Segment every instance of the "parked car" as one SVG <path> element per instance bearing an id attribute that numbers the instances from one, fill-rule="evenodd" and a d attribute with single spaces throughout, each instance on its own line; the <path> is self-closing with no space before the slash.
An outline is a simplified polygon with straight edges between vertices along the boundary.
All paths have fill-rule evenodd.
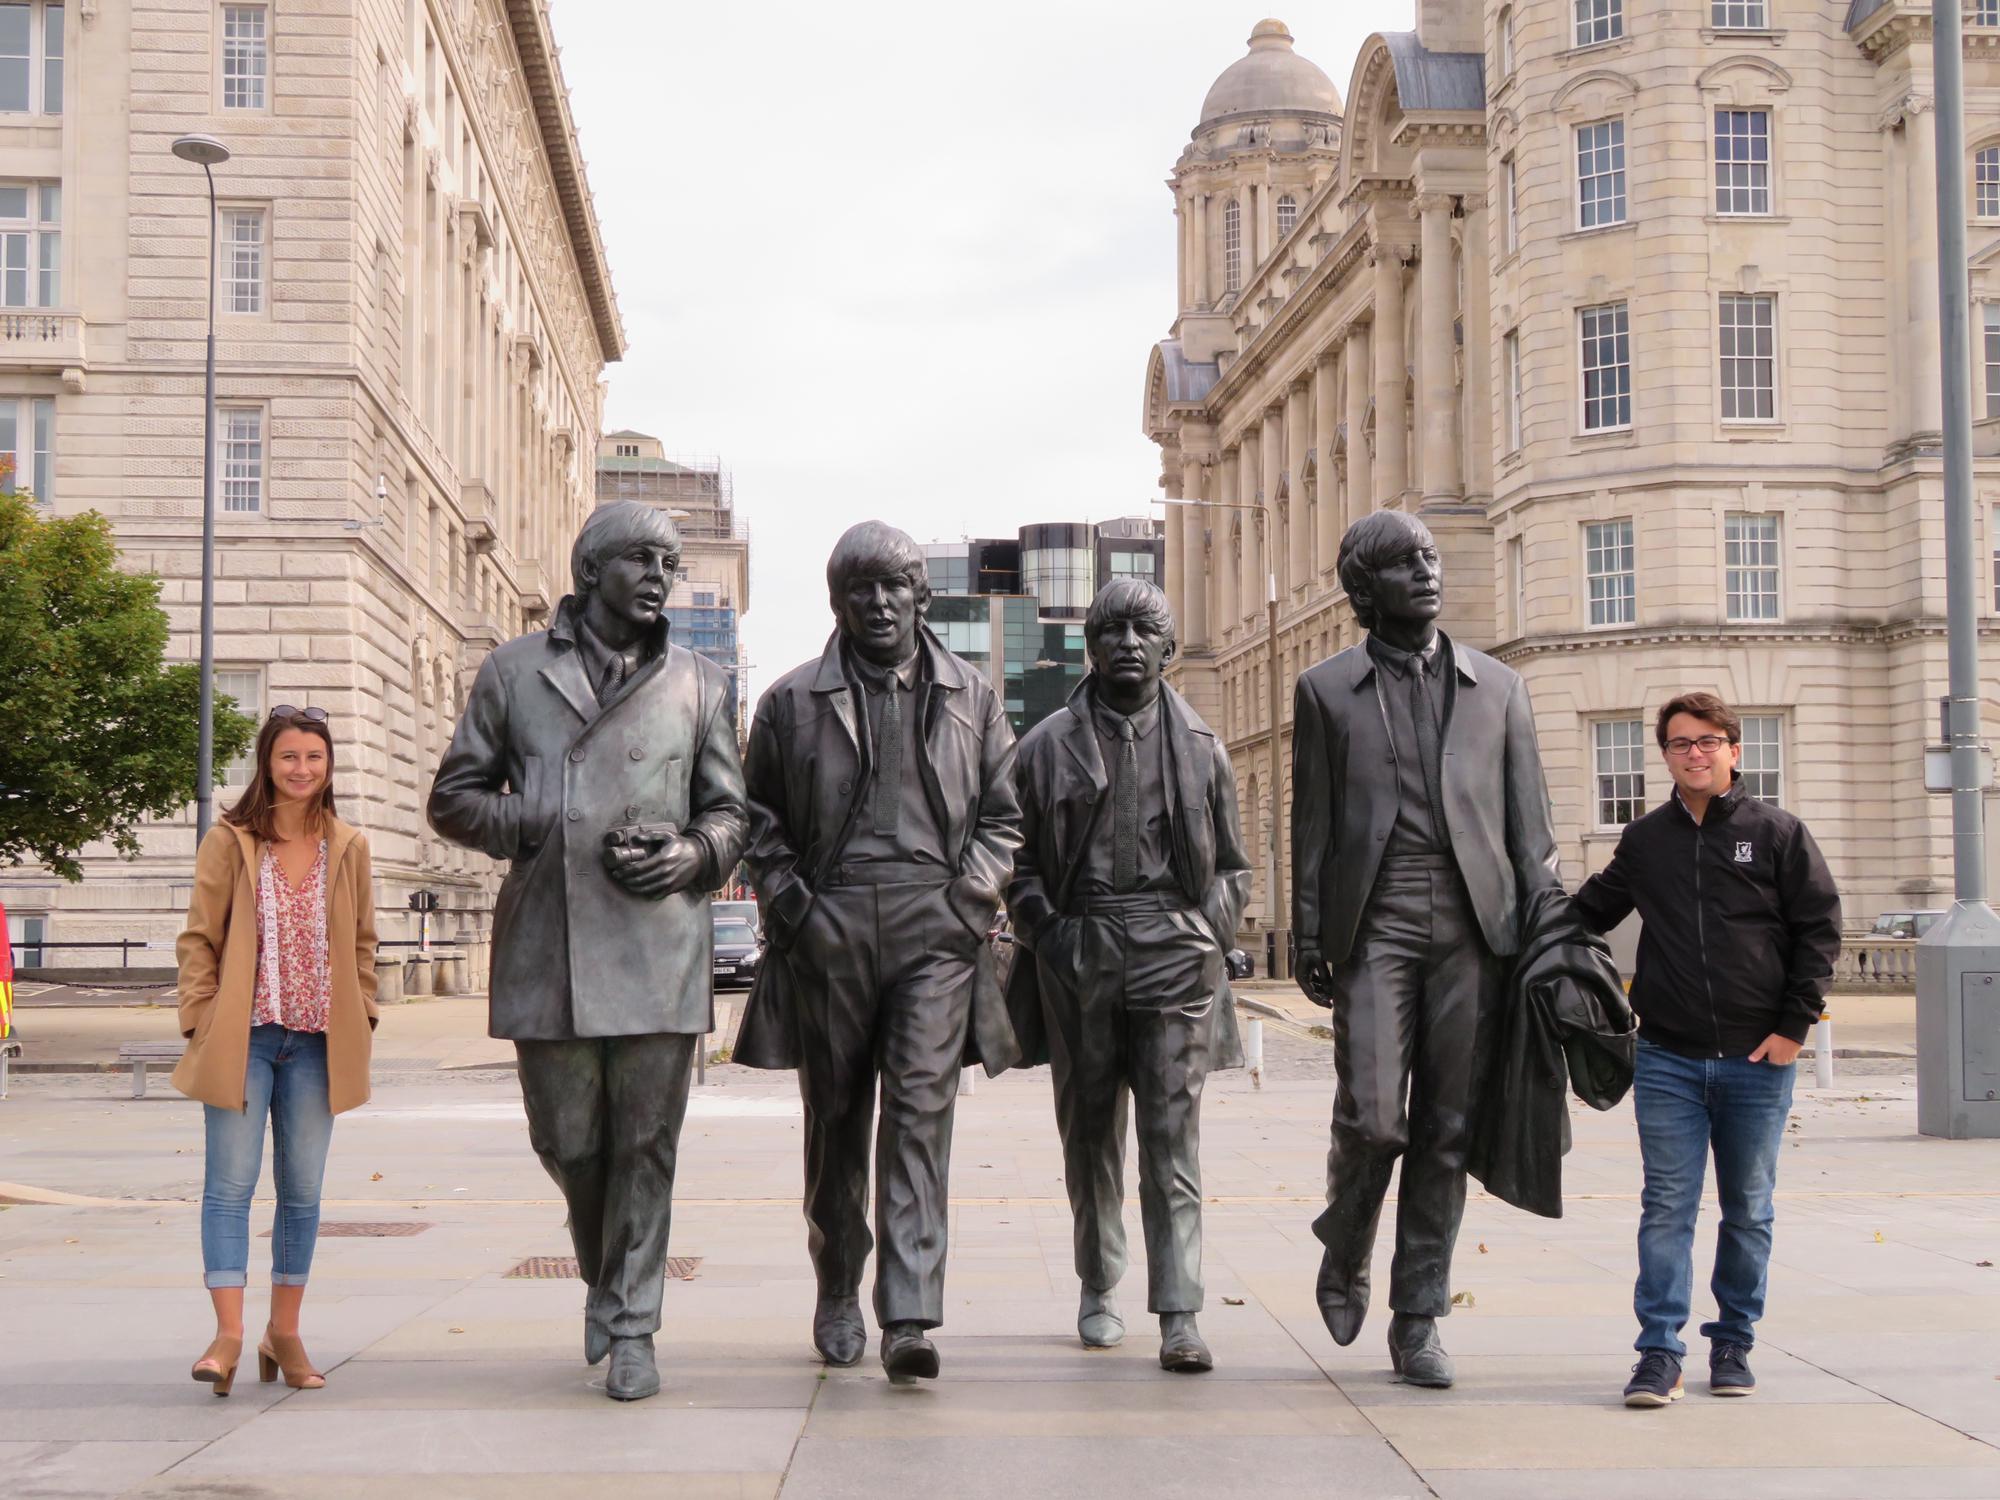
<path id="1" fill-rule="evenodd" d="M 718 899 L 711 902 L 712 915 L 717 921 L 727 919 L 747 922 L 755 932 L 761 936 L 761 919 L 758 904 L 755 900 L 732 900 Z"/>
<path id="2" fill-rule="evenodd" d="M 720 907 L 742 903 L 716 903 L 717 909 L 713 918 L 713 988 L 718 991 L 729 989 L 749 989 L 754 982 L 761 953 L 761 938 L 756 928 L 740 916 L 724 914 Z"/>
<path id="3" fill-rule="evenodd" d="M 1226 955 L 1226 968 L 1228 977 L 1233 980 L 1248 979 L 1254 977 L 1256 969 L 1255 961 L 1248 952 L 1240 948 L 1231 948 Z"/>
<path id="4" fill-rule="evenodd" d="M 1878 915 L 1868 935 L 1874 938 L 1920 938 L 1946 913 L 1938 909 L 1917 910 L 1884 912 Z"/>

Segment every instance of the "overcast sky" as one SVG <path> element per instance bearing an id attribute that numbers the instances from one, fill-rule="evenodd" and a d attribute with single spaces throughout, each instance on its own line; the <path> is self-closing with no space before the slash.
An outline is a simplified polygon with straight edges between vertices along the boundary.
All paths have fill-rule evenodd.
<path id="1" fill-rule="evenodd" d="M 662 437 L 669 453 L 716 454 L 733 473 L 738 511 L 752 527 L 752 600 L 745 624 L 755 692 L 820 648 L 830 627 L 822 569 L 834 538 L 853 521 L 878 516 L 927 541 L 1012 533 L 1024 523 L 1136 514 L 1159 495 L 1157 450 L 1139 430 L 1146 354 L 1174 317 L 1175 230 L 1167 179 L 1214 77 L 1239 56 L 1263 9 L 1188 0 L 1030 0 L 1005 6 L 865 3 L 843 7 L 556 0 L 552 16 L 630 348 L 610 374 L 606 430 L 630 427 Z M 1369 32 L 1410 28 L 1412 0 L 1381 0 L 1364 8 L 1326 4 L 1275 12 L 1345 97 L 1355 55 Z"/>

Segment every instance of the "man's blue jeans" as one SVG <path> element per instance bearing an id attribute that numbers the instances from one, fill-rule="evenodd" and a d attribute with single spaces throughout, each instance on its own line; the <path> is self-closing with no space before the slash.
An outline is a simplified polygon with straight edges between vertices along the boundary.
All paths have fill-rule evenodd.
<path id="1" fill-rule="evenodd" d="M 201 1216 L 204 1281 L 208 1288 L 244 1287 L 247 1278 L 249 1211 L 261 1168 L 266 1117 L 270 1119 L 276 1205 L 273 1224 L 272 1285 L 306 1285 L 318 1232 L 322 1178 L 332 1130 L 324 1033 L 293 1032 L 275 1024 L 252 1027 L 245 1081 L 246 1108 L 241 1112 L 204 1105 L 206 1132 L 205 1177 Z"/>
<path id="2" fill-rule="evenodd" d="M 1708 1154 L 1713 1151 L 1721 1219 L 1711 1287 L 1720 1316 L 1699 1330 L 1709 1340 L 1750 1346 L 1764 1305 L 1772 1232 L 1776 1162 L 1792 1100 L 1796 1068 L 1737 1058 L 1695 1059 L 1640 1041 L 1633 1089 L 1644 1171 L 1634 1308 L 1641 1328 L 1634 1348 L 1687 1354 L 1680 1333 L 1690 1314 L 1693 1272 L 1692 1249 Z"/>

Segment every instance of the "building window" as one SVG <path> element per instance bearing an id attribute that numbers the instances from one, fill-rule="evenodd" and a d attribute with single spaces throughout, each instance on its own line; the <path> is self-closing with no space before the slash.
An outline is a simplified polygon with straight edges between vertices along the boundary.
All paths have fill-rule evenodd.
<path id="1" fill-rule="evenodd" d="M 1140 578 L 1150 582 L 1156 581 L 1156 559 L 1152 552 L 1113 551 L 1109 556 L 1109 574 L 1114 578 L 1127 576 Z"/>
<path id="2" fill-rule="evenodd" d="M 1574 8 L 1575 26 L 1575 46 L 1584 47 L 1620 38 L 1624 35 L 1623 16 L 1623 0 L 1575 0 Z"/>
<path id="3" fill-rule="evenodd" d="M 616 456 L 623 458 L 637 458 L 639 454 L 638 443 L 616 443 Z"/>
<path id="4" fill-rule="evenodd" d="M 222 10 L 222 102 L 225 109 L 261 110 L 267 107 L 267 87 L 269 58 L 267 25 L 268 9 L 262 5 L 223 5 Z"/>
<path id="5" fill-rule="evenodd" d="M 1983 332 L 1985 386 L 1985 415 L 1990 418 L 2000 417 L 2000 304 L 1988 303 L 1984 305 Z"/>
<path id="6" fill-rule="evenodd" d="M 1517 166 L 1514 156 L 1510 155 L 1503 159 L 1501 166 L 1503 206 L 1503 253 L 1509 255 L 1517 253 L 1519 245 L 1518 183 Z"/>
<path id="7" fill-rule="evenodd" d="M 1771 213 L 1769 114 L 1767 110 L 1719 109 L 1715 111 L 1716 206 L 1718 215 L 1767 214 Z"/>
<path id="8" fill-rule="evenodd" d="M 226 208 L 220 213 L 223 249 L 223 292 L 226 310 L 238 314 L 260 314 L 265 310 L 266 240 L 266 211 L 260 208 Z"/>
<path id="9" fill-rule="evenodd" d="M 10 308 L 58 306 L 61 300 L 61 187 L 54 183 L 0 183 L 0 304 Z"/>
<path id="10" fill-rule="evenodd" d="M 1639 719 L 1596 722 L 1593 726 L 1593 745 L 1596 780 L 1596 815 L 1599 828 L 1620 828 L 1645 812 L 1644 764 L 1647 749 L 1645 722 Z"/>
<path id="11" fill-rule="evenodd" d="M 265 444 L 263 410 L 258 407 L 233 407 L 221 409 L 218 463 L 221 475 L 222 510 L 231 513 L 257 513 L 263 509 Z"/>
<path id="12" fill-rule="evenodd" d="M 47 504 L 54 498 L 52 489 L 55 406 L 53 398 L 0 398 L 0 464 L 5 464 L 12 490 L 29 492 L 38 503 Z"/>
<path id="13" fill-rule="evenodd" d="M 1979 219 L 2000 217 L 2000 146 L 1983 147 L 1975 153 L 1974 194 L 1974 213 Z"/>
<path id="14" fill-rule="evenodd" d="M 1279 197 L 1276 207 L 1276 228 L 1277 238 L 1281 240 L 1290 234 L 1296 226 L 1298 217 L 1298 207 L 1294 197 L 1289 194 Z"/>
<path id="15" fill-rule="evenodd" d="M 1515 330 L 1507 332 L 1503 341 L 1505 380 L 1504 390 L 1506 435 L 1506 451 L 1512 453 L 1523 446 L 1523 429 L 1522 406 L 1523 392 L 1519 332 Z"/>
<path id="16" fill-rule="evenodd" d="M 1525 634 L 1525 571 L 1524 538 L 1517 536 L 1508 540 L 1507 553 L 1509 616 L 1508 622 L 1510 638 L 1518 638 Z"/>
<path id="17" fill-rule="evenodd" d="M 1498 29 L 1499 76 L 1503 81 L 1512 75 L 1515 66 L 1514 29 L 1514 15 L 1511 6 L 1503 7 L 1499 14 Z"/>
<path id="18" fill-rule="evenodd" d="M 1755 800 L 1776 804 L 1782 801 L 1782 717 L 1778 715 L 1742 715 L 1741 720 L 1741 756 L 1738 767 L 1745 793 Z"/>
<path id="19" fill-rule="evenodd" d="M 1779 545 L 1777 517 L 1765 515 L 1727 515 L 1724 524 L 1726 589 L 1726 619 L 1733 622 L 1776 621 L 1779 617 Z"/>
<path id="20" fill-rule="evenodd" d="M 1583 425 L 1586 432 L 1609 431 L 1629 427 L 1631 420 L 1631 377 L 1627 303 L 1620 302 L 1582 309 L 1580 314 L 1581 364 L 1583 383 Z"/>
<path id="21" fill-rule="evenodd" d="M 1766 0 L 1711 0 L 1711 25 L 1717 30 L 1762 30 L 1768 27 Z M 2000 5 L 2000 0 L 1993 1 Z"/>
<path id="22" fill-rule="evenodd" d="M 0 3 L 0 113 L 39 113 L 59 116 L 63 108 L 63 5 L 15 0 L 11 3 Z"/>
<path id="23" fill-rule="evenodd" d="M 1719 300 L 1718 330 L 1722 420 L 1729 421 L 1773 420 L 1775 416 L 1775 297 L 1770 295 L 1723 294 Z"/>
<path id="24" fill-rule="evenodd" d="M 1589 229 L 1624 223 L 1627 218 L 1624 121 L 1616 119 L 1578 127 L 1576 133 L 1578 192 L 1578 228 Z"/>
<path id="25" fill-rule="evenodd" d="M 1588 623 L 1592 626 L 1612 626 L 1636 623 L 1636 588 L 1634 526 L 1630 518 L 1585 525 L 1586 574 L 1588 593 Z"/>
<path id="26" fill-rule="evenodd" d="M 2000 507 L 1994 507 L 1989 514 L 1989 535 L 1991 543 L 1991 559 L 1993 566 L 1994 594 L 1994 609 L 1996 614 L 2000 614 Z"/>
<path id="27" fill-rule="evenodd" d="M 1224 233 L 1224 266 L 1226 290 L 1233 292 L 1241 289 L 1241 212 L 1239 203 L 1233 199 L 1226 204 L 1223 215 Z"/>
<path id="28" fill-rule="evenodd" d="M 236 711 L 258 721 L 263 718 L 262 690 L 262 673 L 256 669 L 217 668 L 213 675 L 215 696 L 220 707 L 225 698 Z M 240 788 L 249 786 L 255 757 L 253 748 L 229 764 L 225 771 L 224 784 L 229 787 Z"/>
<path id="29" fill-rule="evenodd" d="M 1966 7 L 1965 22 L 1972 25 L 1988 27 L 2000 27 L 2000 0 L 1974 0 Z"/>

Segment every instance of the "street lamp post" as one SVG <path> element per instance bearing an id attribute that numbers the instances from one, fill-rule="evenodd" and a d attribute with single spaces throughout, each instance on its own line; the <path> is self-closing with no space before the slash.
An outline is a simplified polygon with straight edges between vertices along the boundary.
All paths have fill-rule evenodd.
<path id="1" fill-rule="evenodd" d="M 228 160 L 231 153 L 221 142 L 203 135 L 185 135 L 173 141 L 171 149 L 178 158 L 202 166 L 207 183 L 210 212 L 205 397 L 203 429 L 203 528 L 200 609 L 200 685 L 196 814 L 198 844 L 206 835 L 213 820 L 214 642 L 214 552 L 215 518 L 214 466 L 215 450 L 215 312 L 217 269 L 217 210 L 212 168 Z"/>
<path id="2" fill-rule="evenodd" d="M 1280 655 L 1277 626 L 1278 598 L 1274 567 L 1266 566 L 1267 679 L 1269 812 L 1268 822 L 1267 889 L 1271 894 L 1269 923 L 1272 934 L 1272 951 L 1269 962 L 1270 978 L 1281 978 L 1289 967 L 1289 956 L 1276 937 L 1286 929 L 1286 896 L 1281 858 Z M 1278 532 L 1273 508 L 1268 501 L 1234 502 L 1163 498 L 1156 502 L 1167 506 L 1257 511 L 1263 515 L 1266 546 L 1274 546 Z"/>

